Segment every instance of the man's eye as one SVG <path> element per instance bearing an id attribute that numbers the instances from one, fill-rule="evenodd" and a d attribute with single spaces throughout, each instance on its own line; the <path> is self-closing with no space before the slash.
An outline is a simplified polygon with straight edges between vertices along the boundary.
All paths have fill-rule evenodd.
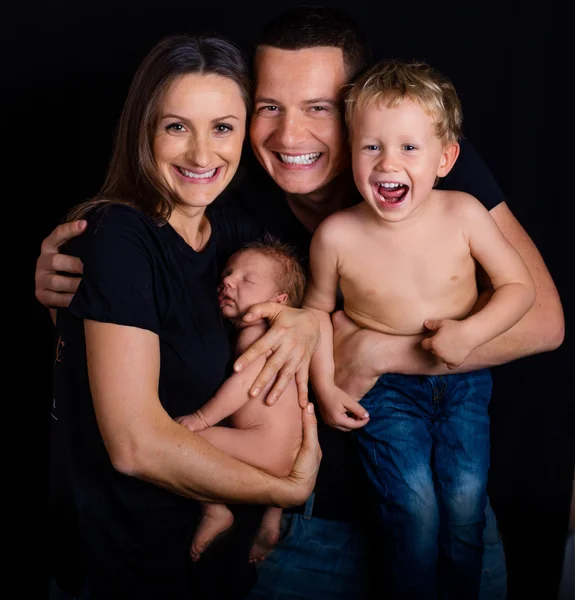
<path id="1" fill-rule="evenodd" d="M 311 108 L 312 112 L 320 112 L 327 111 L 327 108 L 324 106 L 313 106 L 309 108 Z"/>
<path id="2" fill-rule="evenodd" d="M 266 106 L 262 106 L 259 110 L 263 112 L 275 112 L 279 110 L 279 109 L 277 106 L 273 105 L 267 105 Z"/>

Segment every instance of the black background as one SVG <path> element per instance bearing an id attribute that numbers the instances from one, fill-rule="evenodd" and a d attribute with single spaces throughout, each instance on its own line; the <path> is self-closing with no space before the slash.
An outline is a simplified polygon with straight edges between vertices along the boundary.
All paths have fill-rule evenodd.
<path id="1" fill-rule="evenodd" d="M 69 207 L 97 192 L 109 158 L 114 128 L 134 70 L 153 44 L 168 32 L 212 30 L 227 35 L 248 51 L 263 23 L 296 2 L 195 3 L 166 0 L 154 3 L 105 0 L 73 3 L 68 1 L 18 3 L 4 9 L 0 25 L 2 67 L 3 227 L 4 311 L 6 328 L 5 365 L 4 460 L 2 492 L 5 526 L 15 534 L 8 547 L 15 566 L 5 575 L 23 590 L 37 584 L 44 591 L 49 541 L 46 537 L 46 504 L 49 413 L 51 394 L 52 327 L 46 310 L 34 300 L 34 270 L 41 243 Z M 552 157 L 559 151 L 561 134 L 549 124 L 556 107 L 549 69 L 555 32 L 552 13 L 544 7 L 512 9 L 504 3 L 450 2 L 384 2 L 322 3 L 349 9 L 369 34 L 376 57 L 424 58 L 452 78 L 463 101 L 465 135 L 474 143 L 494 173 L 512 209 L 539 248 L 562 296 L 567 320 L 567 337 L 561 349 L 494 369 L 492 460 L 490 493 L 500 524 L 507 554 L 511 597 L 553 600 L 561 566 L 575 450 L 573 407 L 573 346 L 568 332 L 574 304 L 567 292 L 573 272 L 568 209 L 573 194 L 563 191 L 570 173 L 556 173 Z"/>

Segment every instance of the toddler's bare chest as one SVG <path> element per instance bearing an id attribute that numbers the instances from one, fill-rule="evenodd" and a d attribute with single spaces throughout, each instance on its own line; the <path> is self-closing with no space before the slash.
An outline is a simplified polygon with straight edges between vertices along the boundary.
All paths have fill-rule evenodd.
<path id="1" fill-rule="evenodd" d="M 340 284 L 345 295 L 346 288 L 354 290 L 354 294 L 364 298 L 388 296 L 408 298 L 449 294 L 451 290 L 455 291 L 461 286 L 468 286 L 470 280 L 475 280 L 475 263 L 467 243 L 459 232 L 445 232 L 435 235 L 431 234 L 421 235 L 417 238 L 397 238 L 383 242 L 368 242 L 355 249 L 340 261 Z"/>

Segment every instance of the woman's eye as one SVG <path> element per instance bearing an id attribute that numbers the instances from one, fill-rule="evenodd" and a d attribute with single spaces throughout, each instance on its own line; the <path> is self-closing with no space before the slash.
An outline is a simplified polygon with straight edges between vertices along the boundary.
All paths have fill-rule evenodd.
<path id="1" fill-rule="evenodd" d="M 180 131 L 184 131 L 185 130 L 183 125 L 179 123 L 172 123 L 166 126 L 166 130 Z"/>
<path id="2" fill-rule="evenodd" d="M 215 129 L 217 133 L 226 133 L 233 130 L 232 126 L 225 124 L 220 124 L 216 126 Z"/>

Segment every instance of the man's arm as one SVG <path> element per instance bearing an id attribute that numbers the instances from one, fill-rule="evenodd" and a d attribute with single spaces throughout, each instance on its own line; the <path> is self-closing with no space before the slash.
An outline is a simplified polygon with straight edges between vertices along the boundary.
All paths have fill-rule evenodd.
<path id="1" fill-rule="evenodd" d="M 54 322 L 56 308 L 65 308 L 69 305 L 80 282 L 79 276 L 83 271 L 83 264 L 79 258 L 60 253 L 60 248 L 69 241 L 84 232 L 88 221 L 80 220 L 61 224 L 56 227 L 50 235 L 42 241 L 40 256 L 37 260 L 35 274 L 35 295 L 39 302 L 49 309 Z"/>
<path id="2" fill-rule="evenodd" d="M 265 400 L 272 407 L 294 378 L 297 384 L 299 405 L 303 408 L 308 403 L 308 391 L 309 369 L 311 357 L 318 344 L 320 335 L 319 324 L 312 310 L 306 309 L 298 309 L 274 302 L 267 302 L 250 307 L 250 311 L 242 319 L 247 323 L 253 323 L 265 318 L 270 326 L 267 332 L 244 352 L 234 363 L 234 371 L 239 372 L 262 356 L 266 357 L 265 365 L 251 386 L 250 395 L 254 397 L 260 395 L 270 381 L 277 377 Z"/>
<path id="3" fill-rule="evenodd" d="M 533 307 L 512 329 L 495 339 L 491 349 L 484 355 L 479 353 L 475 360 L 496 360 L 495 364 L 500 364 L 526 356 L 557 349 L 563 343 L 565 332 L 565 326 L 563 310 L 557 289 L 539 251 L 530 237 L 512 213 L 505 201 L 489 211 L 503 234 L 519 253 L 529 270 L 535 286 L 536 296 Z"/>
<path id="4" fill-rule="evenodd" d="M 422 351 L 419 344 L 423 338 L 418 336 L 406 337 L 378 334 L 369 335 L 352 326 L 342 314 L 333 319 L 336 369 L 336 383 L 348 391 L 352 385 L 359 389 L 370 388 L 379 375 L 386 372 L 395 372 L 409 374 L 440 374 L 471 371 L 503 364 L 526 356 L 554 350 L 560 346 L 564 338 L 564 316 L 557 289 L 539 251 L 527 233 L 509 209 L 506 203 L 502 202 L 489 211 L 504 236 L 516 249 L 526 265 L 534 282 L 536 295 L 534 305 L 517 324 L 505 332 L 473 350 L 465 361 L 455 370 L 449 370 L 445 364 L 438 361 L 430 360 L 429 353 Z M 484 303 L 488 296 L 484 292 L 479 301 Z M 364 357 L 371 357 L 371 361 L 366 361 Z M 363 357 L 362 361 L 358 360 L 359 355 Z"/>

